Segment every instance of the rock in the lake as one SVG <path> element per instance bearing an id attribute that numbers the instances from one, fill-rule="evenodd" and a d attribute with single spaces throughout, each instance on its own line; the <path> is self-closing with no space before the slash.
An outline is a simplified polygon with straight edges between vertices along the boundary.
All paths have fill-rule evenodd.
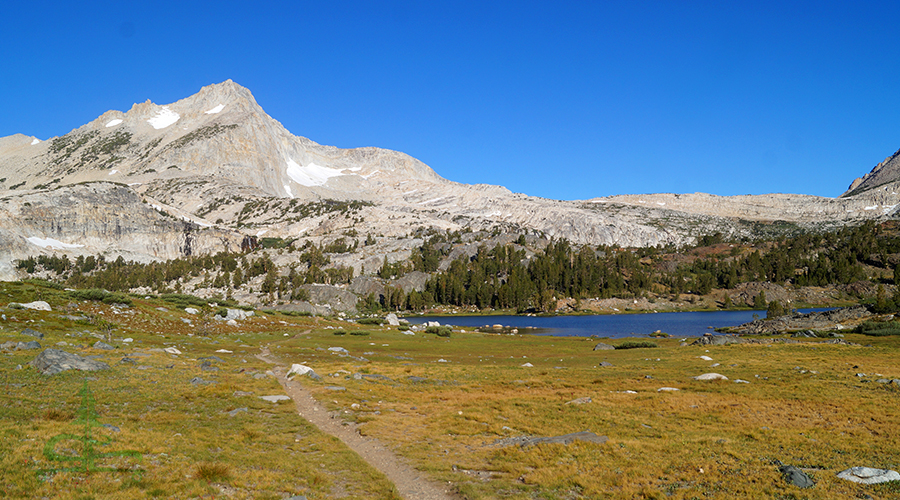
<path id="1" fill-rule="evenodd" d="M 793 466 L 785 465 L 778 468 L 786 481 L 800 488 L 809 488 L 814 486 L 815 484 L 809 476 L 799 469 Z"/>
<path id="2" fill-rule="evenodd" d="M 60 372 L 71 369 L 75 369 L 85 371 L 92 371 L 109 369 L 109 365 L 105 363 L 91 359 L 86 358 L 57 349 L 46 349 L 30 362 L 31 365 L 40 371 L 43 375 L 53 375 Z"/>
<path id="3" fill-rule="evenodd" d="M 871 468 L 861 466 L 857 466 L 845 470 L 837 474 L 838 478 L 864 484 L 873 484 L 892 481 L 896 481 L 900 480 L 900 473 L 892 470 Z"/>

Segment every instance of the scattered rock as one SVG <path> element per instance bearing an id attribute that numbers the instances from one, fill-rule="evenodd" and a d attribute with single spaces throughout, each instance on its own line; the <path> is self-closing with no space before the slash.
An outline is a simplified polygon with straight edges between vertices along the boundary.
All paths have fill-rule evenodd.
<path id="1" fill-rule="evenodd" d="M 723 345 L 744 343 L 744 339 L 731 335 L 713 335 L 709 333 L 703 333 L 705 334 L 689 345 L 693 346 L 698 345 L 700 346 L 713 345 Z"/>
<path id="2" fill-rule="evenodd" d="M 53 348 L 45 350 L 29 363 L 45 375 L 53 375 L 60 372 L 71 369 L 75 369 L 85 371 L 93 371 L 109 369 L 109 365 L 105 363 L 66 352 Z"/>
<path id="3" fill-rule="evenodd" d="M 341 347 L 332 347 L 328 348 L 329 351 L 341 353 L 348 353 L 348 352 L 345 348 Z"/>
<path id="4" fill-rule="evenodd" d="M 331 391 L 345 391 L 346 389 L 345 387 L 339 386 L 326 386 L 325 389 Z"/>
<path id="5" fill-rule="evenodd" d="M 657 392 L 671 392 L 678 391 L 681 389 L 670 387 L 662 387 L 657 389 Z"/>
<path id="6" fill-rule="evenodd" d="M 814 486 L 815 484 L 809 476 L 796 467 L 788 465 L 785 465 L 778 468 L 787 482 L 801 488 L 809 488 Z"/>
<path id="7" fill-rule="evenodd" d="M 248 408 L 244 407 L 240 407 L 242 408 L 237 408 L 230 411 L 226 412 L 229 416 L 233 417 L 240 413 L 244 412 L 248 412 Z"/>
<path id="8" fill-rule="evenodd" d="M 194 315 L 199 314 L 200 311 L 198 309 L 190 307 L 188 307 L 184 309 L 186 313 Z"/>
<path id="9" fill-rule="evenodd" d="M 182 352 L 176 348 L 174 347 L 169 347 L 162 350 L 165 352 L 171 354 L 178 355 L 182 354 Z"/>
<path id="10" fill-rule="evenodd" d="M 207 385 L 214 384 L 217 382 L 213 381 L 208 381 L 203 379 L 199 377 L 195 377 L 190 380 L 191 385 Z"/>
<path id="11" fill-rule="evenodd" d="M 604 361 L 598 364 L 599 367 L 611 367 L 615 366 L 611 363 L 606 361 Z"/>
<path id="12" fill-rule="evenodd" d="M 20 333 L 23 335 L 31 336 L 39 339 L 43 339 L 44 338 L 44 334 L 30 328 L 26 328 Z"/>
<path id="13" fill-rule="evenodd" d="M 254 393 L 246 391 L 235 391 L 233 394 L 234 397 L 241 397 L 250 396 Z"/>
<path id="14" fill-rule="evenodd" d="M 584 404 L 591 403 L 593 398 L 589 397 L 582 397 L 567 402 L 565 403 L 566 405 L 573 404 L 579 405 Z"/>
<path id="15" fill-rule="evenodd" d="M 716 373 L 706 373 L 698 376 L 692 377 L 695 380 L 701 381 L 724 380 L 729 380 L 726 376 Z"/>
<path id="16" fill-rule="evenodd" d="M 592 432 L 584 431 L 551 437 L 541 437 L 531 438 L 520 445 L 524 447 L 544 443 L 551 444 L 562 444 L 567 445 L 575 441 L 581 441 L 600 444 L 606 443 L 608 440 L 608 436 L 599 436 Z"/>
<path id="17" fill-rule="evenodd" d="M 531 362 L 527 362 L 521 365 L 523 367 L 533 367 L 533 364 L 529 363 Z"/>
<path id="18" fill-rule="evenodd" d="M 394 313 L 389 313 L 385 318 L 385 319 L 390 326 L 399 326 L 400 324 L 399 320 L 396 314 Z"/>
<path id="19" fill-rule="evenodd" d="M 289 396 L 285 395 L 270 395 L 266 396 L 260 396 L 260 399 L 271 402 L 275 403 L 281 401 L 290 400 L 291 398 Z"/>
<path id="20" fill-rule="evenodd" d="M 113 346 L 108 344 L 101 341 L 98 341 L 94 343 L 92 347 L 95 349 L 106 350 L 113 350 L 116 348 Z"/>
<path id="21" fill-rule="evenodd" d="M 614 346 L 607 344 L 603 343 L 599 343 L 595 345 L 593 349 L 594 351 L 599 350 L 614 350 L 615 348 Z"/>
<path id="22" fill-rule="evenodd" d="M 18 303 L 12 302 L 8 304 L 8 307 L 13 308 L 21 308 L 35 310 L 48 311 L 52 310 L 50 306 L 47 302 L 43 301 L 35 301 L 28 303 Z"/>
<path id="23" fill-rule="evenodd" d="M 699 356 L 699 358 L 705 361 L 711 361 L 714 359 L 710 357 L 705 355 L 701 355 L 703 356 Z"/>
<path id="24" fill-rule="evenodd" d="M 226 308 L 226 314 L 224 317 L 219 315 L 213 316 L 217 320 L 224 321 L 228 322 L 236 320 L 244 320 L 254 315 L 254 311 L 247 311 L 239 309 Z"/>
<path id="25" fill-rule="evenodd" d="M 200 368 L 203 371 L 218 371 L 219 367 L 213 366 L 211 362 L 207 360 L 206 360 L 201 363 Z"/>
<path id="26" fill-rule="evenodd" d="M 863 484 L 873 484 L 900 480 L 900 473 L 892 470 L 871 468 L 861 466 L 857 466 L 845 470 L 837 474 L 837 477 L 843 479 Z"/>

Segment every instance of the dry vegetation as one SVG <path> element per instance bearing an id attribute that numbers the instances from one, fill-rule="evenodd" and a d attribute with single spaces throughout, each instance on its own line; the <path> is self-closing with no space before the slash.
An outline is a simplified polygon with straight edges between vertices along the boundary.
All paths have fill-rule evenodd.
<path id="1" fill-rule="evenodd" d="M 597 340 L 454 332 L 449 339 L 422 333 L 407 335 L 394 328 L 260 313 L 233 328 L 216 321 L 197 336 L 198 318 L 157 300 L 134 298 L 132 308 L 70 300 L 65 291 L 10 283 L 0 285 L 0 303 L 46 299 L 54 308 L 53 313 L 6 308 L 0 342 L 32 340 L 18 333 L 27 326 L 45 333 L 41 345 L 103 358 L 112 369 L 88 373 L 68 371 L 47 378 L 26 365 L 39 351 L 0 353 L 0 498 L 282 498 L 300 494 L 311 498 L 395 498 L 391 484 L 338 441 L 319 432 L 296 413 L 290 402 L 268 403 L 257 396 L 284 393 L 272 377 L 255 378 L 269 367 L 254 357 L 263 345 L 286 364 L 302 363 L 312 367 L 323 380 L 299 379 L 320 401 L 365 435 L 376 437 L 432 479 L 451 482 L 464 498 L 559 499 L 592 498 L 850 498 L 863 495 L 895 499 L 900 493 L 898 483 L 864 486 L 837 479 L 835 473 L 855 465 L 900 470 L 897 403 L 900 387 L 875 380 L 900 378 L 897 360 L 900 337 L 845 336 L 853 345 L 826 344 L 811 338 L 799 343 L 700 347 L 680 346 L 679 339 L 656 339 L 659 348 L 591 351 Z M 97 421 L 121 429 L 94 428 L 98 438 L 111 440 L 103 451 L 138 450 L 142 458 L 119 457 L 104 465 L 122 468 L 117 472 L 39 472 L 59 465 L 48 462 L 43 447 L 54 435 L 82 433 L 77 421 L 85 379 L 96 402 Z M 503 439 L 525 436 L 552 436 L 586 430 L 610 437 L 606 444 L 573 443 L 521 447 Z M 114 323 L 115 352 L 89 349 L 99 331 L 94 323 L 69 318 L 89 313 Z M 817 482 L 810 490 L 787 485 L 778 472 L 778 463 L 800 466 Z M 729 381 L 699 382 L 690 377 L 713 371 L 729 376 Z M 202 357 L 218 356 L 217 371 L 201 370 Z M 369 331 L 369 335 L 333 335 L 335 327 Z M 58 446 L 57 453 L 79 454 L 72 442 Z M 178 347 L 182 355 L 153 352 L 151 348 Z M 193 377 L 217 382 L 209 385 L 192 385 Z M 679 388 L 674 392 L 657 392 L 660 387 Z M 348 355 L 327 350 L 343 346 Z"/>

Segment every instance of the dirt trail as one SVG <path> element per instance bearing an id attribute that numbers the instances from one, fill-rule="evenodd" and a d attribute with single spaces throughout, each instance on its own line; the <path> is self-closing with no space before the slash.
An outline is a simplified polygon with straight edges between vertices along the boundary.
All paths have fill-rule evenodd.
<path id="1" fill-rule="evenodd" d="M 272 371 L 288 396 L 292 398 L 300 415 L 312 423 L 322 431 L 339 439 L 371 465 L 384 474 L 394 483 L 400 496 L 408 500 L 457 500 L 461 498 L 454 493 L 449 485 L 443 485 L 432 482 L 423 476 L 416 470 L 407 465 L 396 455 L 373 438 L 365 438 L 360 435 L 355 424 L 345 425 L 336 414 L 332 414 L 319 404 L 311 394 L 298 382 L 285 379 L 287 367 L 270 353 L 267 348 L 262 348 L 262 353 L 255 357 L 276 366 Z"/>

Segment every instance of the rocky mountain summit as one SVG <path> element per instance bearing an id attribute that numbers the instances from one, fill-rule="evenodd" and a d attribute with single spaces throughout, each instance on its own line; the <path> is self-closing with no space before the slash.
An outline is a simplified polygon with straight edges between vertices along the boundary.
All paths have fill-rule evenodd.
<path id="1" fill-rule="evenodd" d="M 459 184 L 443 178 L 423 163 L 403 153 L 376 148 L 339 149 L 296 136 L 264 112 L 247 89 L 229 80 L 202 88 L 197 94 L 164 106 L 145 101 L 124 112 L 112 110 L 64 135 L 45 140 L 18 134 L 0 139 L 0 212 L 8 215 L 0 220 L 0 278 L 14 278 L 11 262 L 29 255 L 58 252 L 74 255 L 98 254 L 142 261 L 238 249 L 247 238 L 305 239 L 320 246 L 348 237 L 375 243 L 351 257 L 343 256 L 343 265 L 372 272 L 386 259 L 392 262 L 408 257 L 423 231 L 472 231 L 566 239 L 576 244 L 614 245 L 639 247 L 688 243 L 700 236 L 718 232 L 731 237 L 789 234 L 802 230 L 825 229 L 894 216 L 900 195 L 890 189 L 861 189 L 894 168 L 896 154 L 855 187 L 854 192 L 837 199 L 785 194 L 725 197 L 697 193 L 616 196 L 578 201 L 557 201 L 513 193 L 500 186 Z"/>

